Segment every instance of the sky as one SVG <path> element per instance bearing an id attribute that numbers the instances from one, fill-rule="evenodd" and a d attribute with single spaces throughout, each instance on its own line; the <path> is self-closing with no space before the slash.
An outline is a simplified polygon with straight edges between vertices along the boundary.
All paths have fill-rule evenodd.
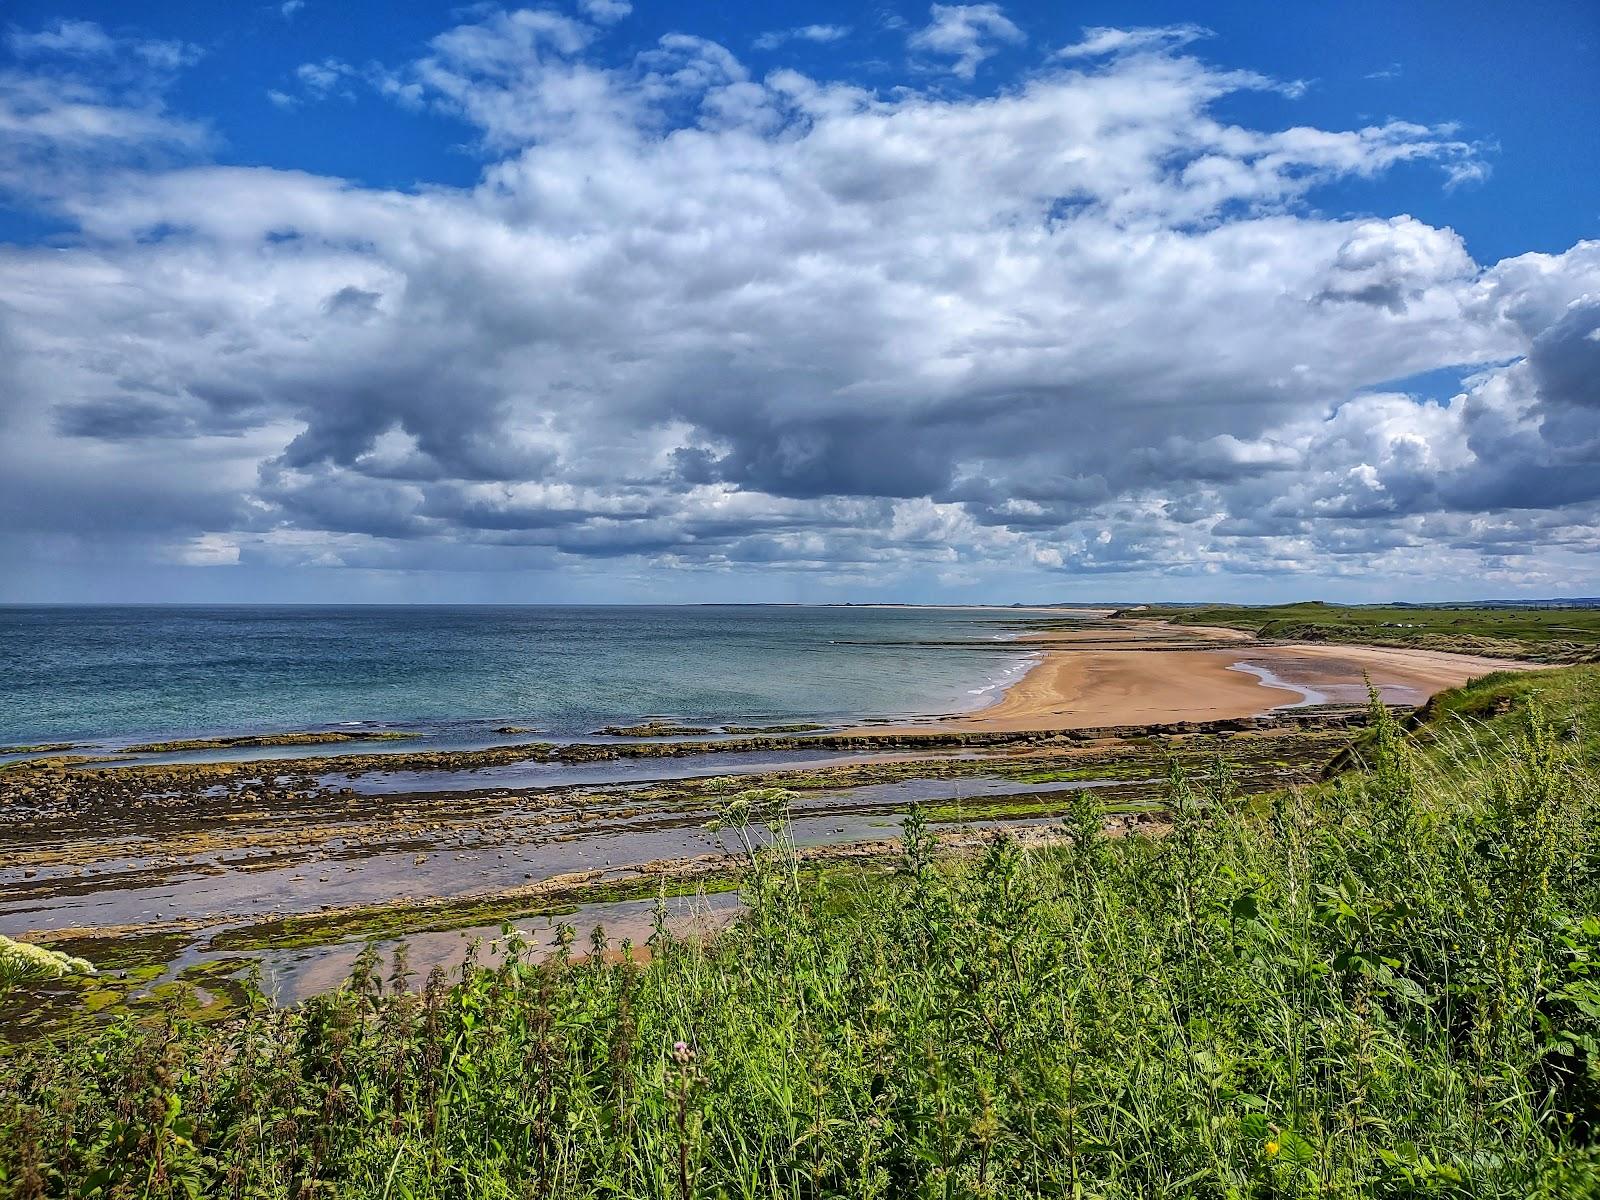
<path id="1" fill-rule="evenodd" d="M 530 8 L 307 0 L 219 5 L 11 2 L 0 10 L 0 602 L 459 602 L 1425 600 L 1600 594 L 1600 7 L 1591 1 L 1378 3 L 727 4 L 581 0 Z"/>

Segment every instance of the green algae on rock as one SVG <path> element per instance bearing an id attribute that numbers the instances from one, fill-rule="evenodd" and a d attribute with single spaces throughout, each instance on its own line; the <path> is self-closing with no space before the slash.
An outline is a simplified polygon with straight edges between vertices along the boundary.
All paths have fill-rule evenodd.
<path id="1" fill-rule="evenodd" d="M 643 738 L 676 737 L 692 737 L 717 733 L 716 728 L 704 726 L 685 725 L 661 721 L 649 721 L 632 725 L 609 725 L 594 731 L 596 736 L 632 737 Z"/>
<path id="2" fill-rule="evenodd" d="M 296 731 L 272 734 L 224 736 L 208 738 L 184 739 L 131 745 L 125 748 L 125 754 L 166 753 L 221 749 L 232 749 L 331 744 L 371 741 L 400 741 L 420 737 L 419 733 L 396 731 Z"/>

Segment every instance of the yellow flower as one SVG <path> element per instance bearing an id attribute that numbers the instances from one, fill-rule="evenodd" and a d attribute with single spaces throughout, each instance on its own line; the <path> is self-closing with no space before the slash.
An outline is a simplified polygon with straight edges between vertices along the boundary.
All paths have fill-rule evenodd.
<path id="1" fill-rule="evenodd" d="M 1270 1140 L 1266 1143 L 1265 1150 L 1268 1157 L 1275 1157 L 1279 1152 L 1280 1146 L 1277 1140 Z"/>

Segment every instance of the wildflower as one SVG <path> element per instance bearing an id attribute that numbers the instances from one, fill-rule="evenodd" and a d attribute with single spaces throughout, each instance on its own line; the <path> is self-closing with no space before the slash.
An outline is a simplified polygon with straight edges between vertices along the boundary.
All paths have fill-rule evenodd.
<path id="1" fill-rule="evenodd" d="M 13 975 L 20 979 L 51 979 L 77 975 L 92 976 L 97 974 L 96 968 L 86 960 L 26 942 L 17 942 L 0 934 L 0 974 Z"/>
<path id="2" fill-rule="evenodd" d="M 1276 1156 L 1280 1150 L 1280 1143 L 1276 1140 L 1269 1140 L 1265 1146 L 1266 1155 L 1270 1158 Z"/>
<path id="3" fill-rule="evenodd" d="M 685 1041 L 680 1040 L 675 1042 L 671 1054 L 672 1059 L 681 1066 L 686 1065 L 692 1061 L 695 1056 L 694 1052 Z"/>

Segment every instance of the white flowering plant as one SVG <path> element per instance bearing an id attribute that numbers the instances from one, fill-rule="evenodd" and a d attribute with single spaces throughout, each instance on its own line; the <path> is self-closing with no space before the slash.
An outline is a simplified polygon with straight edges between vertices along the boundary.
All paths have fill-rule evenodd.
<path id="1" fill-rule="evenodd" d="M 18 941 L 0 934 L 0 999 L 20 985 L 76 976 L 95 976 L 98 972 L 90 962 L 46 947 Z"/>

